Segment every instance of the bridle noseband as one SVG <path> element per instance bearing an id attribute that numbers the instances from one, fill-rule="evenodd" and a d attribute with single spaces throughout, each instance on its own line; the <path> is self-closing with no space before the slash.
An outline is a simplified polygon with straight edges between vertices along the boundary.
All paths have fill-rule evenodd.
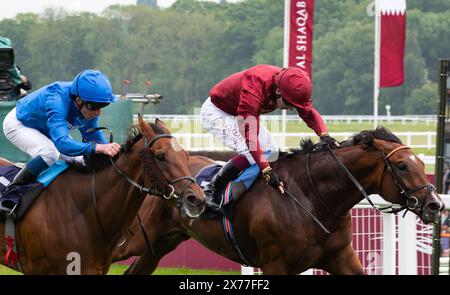
<path id="1" fill-rule="evenodd" d="M 168 185 L 170 192 L 168 196 L 166 196 L 165 191 L 161 191 L 153 187 L 145 187 L 139 184 L 125 174 L 119 169 L 111 157 L 110 161 L 112 165 L 119 174 L 125 178 L 125 180 L 138 189 L 142 193 L 159 196 L 168 199 L 174 198 L 177 200 L 177 204 L 180 208 L 181 204 L 180 197 L 175 193 L 175 189 L 172 184 L 184 180 L 188 180 L 187 184 L 183 188 L 181 192 L 181 196 L 182 196 L 191 183 L 196 183 L 196 179 L 191 176 L 184 176 L 168 181 Z M 173 135 L 169 134 L 160 134 L 153 137 L 150 141 L 144 135 L 144 148 L 150 148 L 158 140 L 162 138 L 173 138 Z"/>
<path id="2" fill-rule="evenodd" d="M 129 183 L 133 186 L 139 189 L 141 194 L 154 195 L 167 199 L 175 198 L 178 209 L 182 207 L 182 199 L 175 193 L 175 189 L 172 184 L 182 180 L 188 180 L 187 184 L 183 188 L 181 192 L 181 196 L 183 196 L 185 191 L 191 183 L 196 183 L 196 179 L 191 176 L 184 176 L 168 181 L 168 186 L 171 191 L 167 197 L 165 191 L 161 191 L 152 187 L 145 187 L 139 184 L 132 179 L 120 170 L 115 163 L 113 159 L 109 157 L 110 162 L 116 171 Z M 108 240 L 108 236 L 105 231 L 98 212 L 97 207 L 97 199 L 95 191 L 95 176 L 96 174 L 94 169 L 92 184 L 93 198 L 93 205 L 96 219 L 99 225 L 102 236 L 104 240 Z M 174 137 L 170 134 L 160 134 L 153 137 L 150 141 L 144 136 L 144 148 L 150 148 L 158 139 L 165 138 L 170 138 Z M 88 130 L 91 132 L 104 129 L 109 130 L 108 128 L 102 127 L 98 127 Z M 113 136 L 110 132 L 110 142 L 113 142 Z"/>
<path id="3" fill-rule="evenodd" d="M 413 211 L 418 208 L 420 201 L 412 194 L 420 190 L 425 189 L 430 193 L 435 192 L 436 188 L 429 182 L 421 186 L 407 191 L 403 187 L 400 183 L 388 159 L 392 155 L 399 150 L 404 149 L 409 149 L 412 147 L 406 146 L 401 146 L 394 149 L 386 156 L 383 151 L 380 150 L 381 156 L 384 162 L 384 166 L 383 171 L 380 177 L 380 181 L 382 182 L 384 171 L 387 169 L 390 173 L 396 186 L 400 192 L 400 194 L 406 196 L 405 204 L 398 208 L 393 208 L 393 205 L 382 207 L 375 206 L 368 194 L 362 186 L 345 166 L 332 149 L 328 143 L 326 146 L 331 155 L 346 174 L 351 181 L 356 187 L 372 207 L 377 211 L 385 213 L 396 213 L 405 210 L 404 216 L 408 211 Z M 343 215 L 341 216 L 332 211 L 325 203 L 323 199 L 322 199 L 312 178 L 309 166 L 309 158 L 310 154 L 308 152 L 306 162 L 306 170 L 309 181 L 313 189 L 313 191 L 320 203 L 329 213 L 338 218 L 344 218 L 348 215 Z M 312 216 L 314 221 L 319 225 L 325 233 L 329 234 L 329 230 L 310 212 L 306 211 Z M 381 189 L 382 187 L 380 182 L 380 194 L 382 194 Z"/>
<path id="4" fill-rule="evenodd" d="M 423 185 L 409 190 L 405 190 L 398 179 L 397 176 L 393 170 L 388 158 L 396 152 L 401 149 L 409 149 L 412 147 L 406 146 L 400 146 L 391 151 L 386 157 L 384 152 L 380 150 L 383 159 L 385 163 L 384 169 L 381 178 L 382 180 L 384 172 L 387 169 L 390 173 L 395 184 L 400 192 L 400 194 L 405 196 L 406 199 L 405 204 L 398 208 L 387 207 L 380 210 L 389 208 L 392 210 L 386 213 L 396 213 L 401 211 L 406 210 L 404 214 L 408 211 L 413 211 L 419 207 L 420 203 L 417 197 L 412 194 L 420 190 L 425 189 L 430 193 L 435 192 L 436 188 L 429 182 Z M 382 194 L 382 186 L 380 182 L 380 194 Z"/>
<path id="5" fill-rule="evenodd" d="M 401 195 L 405 195 L 405 204 L 398 208 L 393 208 L 392 205 L 385 207 L 381 207 L 375 206 L 369 197 L 367 193 L 361 185 L 353 176 L 348 170 L 342 162 L 336 155 L 332 149 L 328 144 L 327 148 L 333 157 L 341 167 L 346 173 L 350 179 L 369 203 L 375 210 L 385 213 L 396 213 L 406 209 L 405 214 L 409 211 L 412 211 L 418 208 L 420 204 L 419 199 L 412 194 L 420 190 L 425 189 L 430 193 L 436 191 L 436 188 L 429 182 L 421 186 L 406 191 L 399 181 L 397 176 L 393 170 L 388 158 L 392 156 L 396 151 L 403 149 L 409 149 L 412 147 L 406 146 L 402 146 L 398 147 L 393 150 L 386 156 L 383 151 L 380 150 L 380 153 L 385 165 L 382 174 L 380 178 L 382 180 L 384 172 L 387 169 L 390 173 L 393 179 L 394 183 L 398 189 Z M 380 194 L 382 193 L 380 188 Z M 389 209 L 389 211 L 385 211 Z M 381 182 L 380 187 L 381 189 Z"/>

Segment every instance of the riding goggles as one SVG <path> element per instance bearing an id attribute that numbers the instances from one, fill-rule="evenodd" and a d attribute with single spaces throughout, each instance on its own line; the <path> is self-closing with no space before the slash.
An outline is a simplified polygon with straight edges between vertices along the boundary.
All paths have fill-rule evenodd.
<path id="1" fill-rule="evenodd" d="M 109 105 L 109 103 L 104 103 L 94 102 L 84 101 L 84 104 L 88 110 L 93 111 L 95 111 L 105 107 Z"/>

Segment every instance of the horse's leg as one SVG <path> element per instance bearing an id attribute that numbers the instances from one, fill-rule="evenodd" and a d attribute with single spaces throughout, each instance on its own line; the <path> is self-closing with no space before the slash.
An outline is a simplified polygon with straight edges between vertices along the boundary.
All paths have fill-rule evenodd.
<path id="1" fill-rule="evenodd" d="M 154 250 L 154 254 L 147 248 L 130 266 L 124 273 L 126 275 L 152 274 L 154 272 L 160 261 L 165 255 L 171 252 L 181 243 L 189 238 L 188 236 L 184 234 L 179 232 L 175 233 L 171 232 L 167 235 L 161 236 L 155 241 L 152 244 Z"/>
<path id="2" fill-rule="evenodd" d="M 354 250 L 350 244 L 341 250 L 327 260 L 324 264 L 323 269 L 331 274 L 342 275 L 364 275 L 365 273 L 359 258 Z"/>
<path id="3" fill-rule="evenodd" d="M 124 275 L 141 275 L 152 274 L 155 270 L 159 263 L 162 257 L 158 258 L 153 256 L 151 253 L 147 252 L 142 255 L 136 258 L 130 266 L 125 270 Z"/>
<path id="4" fill-rule="evenodd" d="M 288 274 L 287 268 L 283 260 L 281 259 L 279 260 L 274 261 L 264 264 L 261 268 L 262 270 L 264 275 L 284 275 Z"/>

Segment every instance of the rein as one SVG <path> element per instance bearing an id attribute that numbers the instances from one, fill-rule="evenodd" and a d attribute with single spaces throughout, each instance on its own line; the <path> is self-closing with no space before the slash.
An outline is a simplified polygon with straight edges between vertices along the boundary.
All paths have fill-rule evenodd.
<path id="1" fill-rule="evenodd" d="M 368 194 L 362 186 L 345 166 L 332 149 L 329 144 L 326 147 L 330 153 L 351 181 L 372 207 L 377 211 L 384 213 L 396 213 L 405 210 L 404 216 L 409 211 L 415 210 L 419 205 L 419 200 L 412 194 L 420 190 L 425 189 L 430 193 L 436 191 L 436 189 L 430 182 L 416 188 L 406 191 L 400 183 L 388 159 L 392 155 L 399 150 L 404 149 L 409 149 L 412 147 L 406 146 L 401 146 L 396 148 L 386 155 L 380 150 L 381 156 L 385 164 L 382 176 L 387 168 L 393 179 L 394 183 L 399 190 L 401 195 L 405 196 L 406 200 L 405 204 L 398 208 L 393 208 L 393 206 L 381 207 L 374 205 Z M 310 183 L 317 198 L 323 207 L 334 216 L 338 218 L 344 218 L 346 215 L 341 216 L 334 213 L 331 209 L 327 207 L 320 195 L 312 178 L 309 163 L 309 159 L 310 153 L 307 154 L 306 165 L 307 175 Z M 330 234 L 329 230 L 309 211 L 295 198 L 287 191 L 285 190 L 289 197 L 290 197 L 307 212 L 325 233 Z"/>
<path id="2" fill-rule="evenodd" d="M 171 190 L 168 196 L 166 196 L 165 192 L 157 189 L 151 186 L 150 187 L 146 187 L 136 182 L 120 170 L 115 163 L 111 157 L 109 159 L 112 165 L 116 171 L 120 175 L 129 183 L 133 186 L 139 189 L 140 194 L 146 194 L 154 195 L 168 199 L 174 198 L 176 201 L 178 209 L 182 206 L 180 197 L 175 193 L 175 189 L 173 184 L 182 180 L 188 180 L 187 184 L 183 188 L 181 191 L 181 196 L 182 196 L 191 183 L 196 183 L 196 179 L 191 176 L 184 176 L 176 178 L 172 180 L 168 181 L 168 186 Z M 107 241 L 107 236 L 98 213 L 97 206 L 95 187 L 95 178 L 96 174 L 94 169 L 92 182 L 93 198 L 93 204 L 96 218 L 100 228 L 103 238 Z M 173 135 L 169 134 L 160 134 L 153 137 L 150 141 L 144 136 L 145 143 L 143 148 L 150 148 L 158 139 L 165 138 L 173 138 Z M 109 140 L 112 142 L 112 132 Z M 99 129 L 105 129 L 107 128 L 101 127 L 96 128 Z"/>
<path id="3" fill-rule="evenodd" d="M 166 196 L 164 191 L 157 190 L 153 187 L 145 187 L 136 182 L 120 170 L 115 163 L 111 157 L 110 161 L 112 165 L 119 174 L 125 178 L 125 180 L 133 186 L 139 189 L 140 193 L 142 193 L 159 196 L 168 199 L 172 198 L 179 199 L 179 196 L 175 194 L 175 190 L 172 184 L 185 179 L 189 181 L 183 189 L 181 194 L 185 193 L 184 192 L 191 183 L 195 183 L 197 181 L 191 176 L 184 176 L 168 181 L 169 185 L 167 186 L 171 189 L 170 195 Z M 158 139 L 165 138 L 173 138 L 172 134 L 162 134 L 154 136 L 149 142 L 146 137 L 145 142 L 144 148 L 150 148 Z"/>
<path id="4" fill-rule="evenodd" d="M 405 204 L 398 208 L 393 208 L 392 205 L 379 210 L 391 209 L 392 210 L 385 213 L 396 213 L 405 210 L 404 217 L 408 211 L 412 211 L 416 209 L 419 205 L 419 200 L 412 194 L 420 190 L 425 189 L 430 193 L 435 192 L 436 188 L 431 183 L 427 183 L 421 186 L 412 189 L 407 192 L 400 183 L 396 175 L 393 170 L 391 165 L 388 159 L 393 153 L 400 149 L 405 148 L 411 148 L 407 146 L 402 146 L 397 148 L 390 152 L 387 156 L 383 157 L 385 155 L 381 150 L 381 153 L 385 163 L 385 167 L 390 173 L 395 184 L 399 190 L 401 195 L 405 196 L 406 200 Z M 384 174 L 384 169 L 382 175 Z"/>
<path id="5" fill-rule="evenodd" d="M 367 193 L 358 181 L 354 177 L 337 156 L 329 145 L 326 146 L 328 150 L 336 161 L 341 167 L 353 183 L 364 197 L 374 209 L 374 210 L 385 213 L 397 213 L 401 211 L 406 210 L 403 216 L 409 211 L 415 210 L 419 205 L 419 201 L 416 197 L 412 195 L 413 193 L 426 188 L 430 193 L 436 191 L 436 189 L 431 183 L 427 183 L 423 185 L 413 189 L 406 191 L 400 183 L 396 175 L 393 170 L 391 165 L 388 159 L 392 155 L 399 150 L 404 149 L 410 149 L 410 146 L 402 146 L 398 147 L 392 151 L 386 156 L 383 151 L 380 151 L 381 156 L 385 164 L 384 168 L 388 170 L 392 177 L 395 184 L 399 190 L 401 195 L 405 196 L 406 200 L 405 204 L 398 208 L 393 208 L 392 205 L 385 207 L 379 207 L 374 205 Z M 385 210 L 390 209 L 390 212 Z M 382 175 L 385 171 L 384 169 Z"/>

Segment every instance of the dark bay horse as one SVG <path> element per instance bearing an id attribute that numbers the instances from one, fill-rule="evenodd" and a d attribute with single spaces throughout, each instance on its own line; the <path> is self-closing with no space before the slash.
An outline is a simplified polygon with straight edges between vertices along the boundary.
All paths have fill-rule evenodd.
<path id="1" fill-rule="evenodd" d="M 70 167 L 57 178 L 42 192 L 16 227 L 16 235 L 21 268 L 24 274 L 66 274 L 68 269 L 77 270 L 73 263 L 76 256 L 79 260 L 79 273 L 84 274 L 105 274 L 110 267 L 112 251 L 121 235 L 130 225 L 149 191 L 160 196 L 169 207 L 173 207 L 183 215 L 194 217 L 200 215 L 204 208 L 204 196 L 201 188 L 194 183 L 188 168 L 188 155 L 170 134 L 161 121 L 149 124 L 145 122 L 139 116 L 139 123 L 135 128 L 120 153 L 113 161 L 106 157 L 98 158 L 96 169 Z M 3 238 L 0 247 L 0 256 L 5 257 Z M 4 224 L 0 224 L 0 233 L 4 234 Z M 2 164 L 7 165 L 8 161 L 2 160 Z"/>
<path id="2" fill-rule="evenodd" d="M 363 274 L 364 270 L 356 253 L 351 245 L 352 237 L 350 209 L 364 198 L 357 186 L 369 194 L 379 194 L 389 202 L 402 205 L 419 216 L 424 223 L 431 223 L 439 220 L 443 207 L 442 201 L 425 175 L 423 162 L 393 134 L 383 127 L 370 131 L 363 131 L 333 150 L 343 167 L 328 149 L 311 153 L 312 141 L 302 143 L 304 151 L 297 150 L 283 155 L 271 166 L 284 182 L 291 194 L 323 224 L 331 233 L 327 234 L 293 199 L 269 187 L 260 179 L 255 182 L 251 189 L 234 204 L 231 221 L 234 227 L 236 240 L 244 256 L 253 266 L 261 268 L 265 274 L 298 274 L 310 268 L 322 269 L 332 274 Z M 185 239 L 194 238 L 209 249 L 234 261 L 243 264 L 242 260 L 224 236 L 220 219 L 198 219 L 190 224 L 181 219 L 178 212 L 157 198 L 147 198 L 139 212 L 148 243 L 144 239 L 138 219 L 134 221 L 129 232 L 134 233 L 115 251 L 113 260 L 121 260 L 133 256 L 139 256 L 127 270 L 125 274 L 147 274 L 153 272 L 162 257 L 174 249 Z M 194 156 L 190 158 L 190 169 L 193 176 L 202 167 L 213 162 L 209 158 Z M 351 176 L 356 179 L 356 183 L 350 181 Z"/>

